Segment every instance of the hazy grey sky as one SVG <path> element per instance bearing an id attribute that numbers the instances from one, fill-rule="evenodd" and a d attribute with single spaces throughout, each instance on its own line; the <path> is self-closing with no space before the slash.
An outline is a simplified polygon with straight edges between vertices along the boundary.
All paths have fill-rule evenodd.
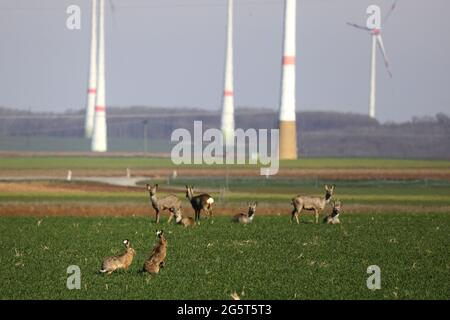
<path id="1" fill-rule="evenodd" d="M 225 44 L 226 0 L 113 0 L 115 7 L 114 18 L 108 6 L 106 11 L 107 63 L 107 105 L 118 106 L 142 105 L 155 106 L 185 106 L 219 110 L 222 97 Z M 0 0 L 0 106 L 26 109 L 59 111 L 84 108 L 86 101 L 90 22 L 90 0 Z M 393 2 L 386 0 L 297 0 L 297 110 L 328 110 L 367 114 L 371 39 L 368 34 L 346 26 L 346 21 L 365 24 L 367 5 L 378 4 L 385 13 Z M 394 78 L 389 79 L 378 53 L 378 81 L 377 110 L 378 118 L 383 121 L 397 121 L 410 119 L 414 115 L 433 115 L 438 112 L 450 112 L 450 0 L 400 0 L 396 9 L 383 29 L 383 37 Z M 237 106 L 265 107 L 278 110 L 281 59 L 283 0 L 235 0 L 234 48 L 235 60 L 235 102 Z M 66 28 L 66 7 L 72 4 L 80 5 L 82 12 L 82 30 L 72 31 Z"/>

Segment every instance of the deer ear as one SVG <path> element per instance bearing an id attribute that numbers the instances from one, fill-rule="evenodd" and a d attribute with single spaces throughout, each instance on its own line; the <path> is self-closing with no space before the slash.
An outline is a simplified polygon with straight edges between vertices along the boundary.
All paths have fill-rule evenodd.
<path id="1" fill-rule="evenodd" d="M 155 184 L 155 187 L 158 188 L 158 184 Z"/>
<path id="2" fill-rule="evenodd" d="M 328 185 L 325 185 L 325 190 L 328 190 L 329 189 Z"/>

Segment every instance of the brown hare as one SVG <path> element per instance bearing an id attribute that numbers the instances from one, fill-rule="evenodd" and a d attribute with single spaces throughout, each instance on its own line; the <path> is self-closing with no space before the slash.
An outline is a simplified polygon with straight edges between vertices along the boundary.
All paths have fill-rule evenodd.
<path id="1" fill-rule="evenodd" d="M 123 242 L 126 248 L 125 252 L 121 254 L 105 258 L 103 261 L 102 266 L 100 272 L 110 274 L 118 269 L 123 269 L 127 270 L 131 264 L 136 253 L 132 247 L 130 241 L 126 239 Z"/>
<path id="2" fill-rule="evenodd" d="M 151 274 L 155 274 L 159 273 L 161 267 L 164 267 L 167 250 L 167 241 L 165 238 L 163 230 L 158 230 L 156 234 L 158 238 L 158 240 L 151 253 L 149 257 L 144 264 L 143 270 Z"/>

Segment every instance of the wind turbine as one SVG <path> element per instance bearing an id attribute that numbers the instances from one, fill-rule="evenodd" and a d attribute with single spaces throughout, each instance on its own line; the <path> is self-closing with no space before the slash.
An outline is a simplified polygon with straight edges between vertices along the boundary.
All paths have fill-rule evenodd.
<path id="1" fill-rule="evenodd" d="M 105 89 L 105 48 L 104 15 L 104 0 L 100 0 L 99 17 L 99 28 L 98 51 L 98 71 L 97 88 L 95 108 L 94 119 L 94 124 L 91 145 L 91 150 L 95 152 L 107 152 L 107 139 L 106 116 Z"/>
<path id="2" fill-rule="evenodd" d="M 87 102 L 85 118 L 85 137 L 90 138 L 92 137 L 94 122 L 94 117 L 96 97 L 97 81 L 97 0 L 92 0 L 91 32 L 90 55 L 89 79 L 87 95 Z"/>
<path id="3" fill-rule="evenodd" d="M 383 42 L 381 34 L 381 28 L 370 28 L 356 24 L 347 22 L 347 25 L 351 26 L 358 29 L 370 32 L 372 39 L 371 62 L 370 86 L 369 105 L 369 115 L 371 118 L 375 118 L 376 94 L 376 50 L 377 44 L 382 54 L 386 70 L 392 79 L 392 74 L 389 68 L 389 64 L 387 56 Z M 392 12 L 396 7 L 397 1 L 394 1 L 388 12 L 384 18 L 382 22 L 383 24 L 387 21 L 390 16 Z"/>
<path id="4" fill-rule="evenodd" d="M 296 0 L 285 0 L 284 21 L 284 36 L 283 49 L 282 68 L 281 91 L 279 117 L 279 159 L 297 159 L 297 143 L 296 120 L 296 87 L 295 83 L 296 77 Z"/>
<path id="5" fill-rule="evenodd" d="M 224 142 L 226 146 L 234 145 L 234 104 L 233 81 L 233 0 L 228 0 L 227 30 L 226 56 L 225 69 L 224 89 L 223 96 L 223 102 L 221 122 L 221 128 L 224 138 Z"/>

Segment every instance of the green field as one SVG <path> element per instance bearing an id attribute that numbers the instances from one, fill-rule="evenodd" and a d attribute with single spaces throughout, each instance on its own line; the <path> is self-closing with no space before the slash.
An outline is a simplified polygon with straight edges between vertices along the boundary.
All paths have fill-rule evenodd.
<path id="1" fill-rule="evenodd" d="M 312 174 L 304 178 L 289 175 L 266 177 L 258 176 L 241 176 L 239 165 L 234 175 L 226 176 L 223 170 L 211 177 L 205 169 L 209 166 L 182 166 L 202 170 L 191 176 L 181 174 L 175 179 L 156 173 L 157 169 L 176 168 L 168 158 L 127 157 L 41 156 L 32 157 L 2 156 L 0 163 L 0 299 L 230 299 L 230 294 L 235 291 L 244 299 L 450 299 L 450 161 L 441 160 L 353 159 L 312 158 L 281 162 L 281 167 L 296 173 L 304 169 L 311 170 Z M 181 198 L 184 215 L 193 215 L 184 190 L 185 184 L 194 185 L 197 191 L 207 192 L 214 197 L 215 221 L 203 220 L 201 225 L 191 229 L 165 224 L 155 225 L 144 184 L 160 183 L 159 197 L 173 192 Z M 296 194 L 324 196 L 323 184 L 337 184 L 332 198 L 343 201 L 341 225 L 314 224 L 311 212 L 300 216 L 301 225 L 290 224 L 291 200 Z M 3 181 L 11 173 L 23 179 L 69 169 L 87 176 L 103 173 L 120 176 L 127 167 L 148 177 L 139 182 L 141 189 L 109 186 L 94 182 L 52 180 Z M 166 267 L 155 277 L 139 272 L 155 241 L 156 228 L 164 228 L 169 243 Z M 137 255 L 130 269 L 107 276 L 98 272 L 103 257 L 123 251 L 122 239 L 130 239 Z M 259 201 L 254 223 L 247 226 L 230 223 L 230 215 L 244 209 L 246 201 Z M 367 269 L 371 264 L 381 267 L 382 290 L 371 291 L 366 287 Z M 82 274 L 80 291 L 66 289 L 67 269 L 69 265 L 79 265 Z M 340 169 L 371 169 L 373 174 L 368 178 L 347 178 L 345 173 L 338 176 L 331 176 Z M 314 175 L 326 168 L 330 176 Z M 412 178 L 410 174 L 422 170 L 422 174 Z M 385 176 L 378 176 L 378 171 L 388 172 Z M 329 205 L 320 216 L 330 211 Z M 163 213 L 163 223 L 168 218 Z"/>
<path id="2" fill-rule="evenodd" d="M 450 214 L 366 214 L 343 216 L 341 226 L 313 225 L 311 216 L 303 216 L 301 225 L 289 224 L 286 217 L 257 217 L 252 225 L 247 226 L 231 224 L 228 217 L 216 217 L 213 224 L 207 221 L 190 230 L 174 225 L 163 224 L 169 244 L 166 266 L 159 275 L 153 277 L 138 272 L 154 243 L 156 226 L 147 218 L 77 218 L 73 217 L 53 218 L 1 218 L 0 231 L 0 265 L 0 299 L 230 299 L 230 293 L 236 291 L 245 299 L 448 299 L 450 295 L 450 259 L 449 254 Z M 98 273 L 102 258 L 122 250 L 121 240 L 130 239 L 138 254 L 129 270 L 107 276 Z M 371 264 L 381 267 L 381 290 L 371 291 L 366 287 L 367 269 Z M 66 285 L 68 265 L 79 265 L 82 274 L 80 290 L 67 290 Z"/>
<path id="3" fill-rule="evenodd" d="M 166 168 L 179 167 L 172 163 L 171 159 L 167 158 L 133 157 L 95 157 L 61 156 L 37 156 L 33 157 L 10 156 L 6 157 L 0 157 L 0 169 L 63 169 L 67 168 L 76 169 L 111 169 L 132 168 L 136 169 L 155 168 Z M 400 169 L 409 168 L 434 168 L 450 170 L 450 161 L 446 160 L 412 160 L 394 159 L 360 158 L 304 158 L 296 160 L 280 161 L 280 168 L 318 169 L 329 168 L 377 168 L 388 169 L 396 168 Z M 191 167 L 224 167 L 219 165 L 191 165 Z"/>

